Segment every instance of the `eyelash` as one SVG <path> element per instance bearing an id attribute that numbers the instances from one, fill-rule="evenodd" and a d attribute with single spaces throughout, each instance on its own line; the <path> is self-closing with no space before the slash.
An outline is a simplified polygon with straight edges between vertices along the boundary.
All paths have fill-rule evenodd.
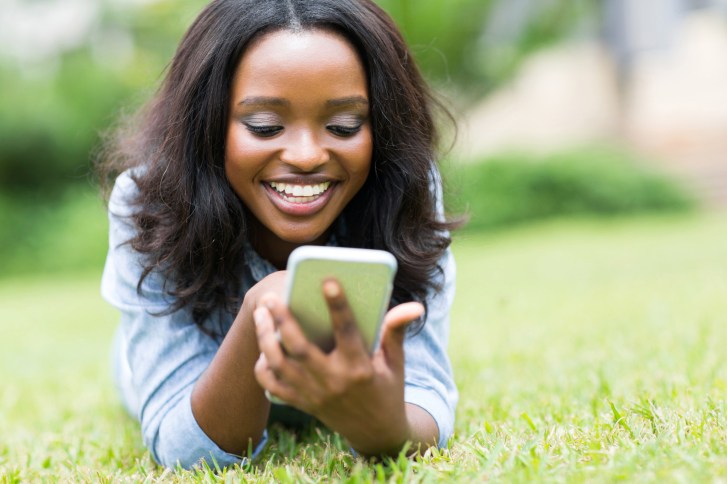
<path id="1" fill-rule="evenodd" d="M 252 133 L 258 136 L 266 138 L 275 136 L 278 133 L 284 129 L 279 126 L 258 126 L 249 124 L 245 124 L 246 128 Z M 362 125 L 352 126 L 334 125 L 330 125 L 325 128 L 335 135 L 341 137 L 349 137 L 354 135 L 360 131 Z"/>
<path id="2" fill-rule="evenodd" d="M 245 124 L 246 128 L 252 133 L 258 136 L 268 138 L 266 137 L 271 137 L 282 131 L 283 128 L 279 126 L 258 126 L 249 124 Z"/>
<path id="3" fill-rule="evenodd" d="M 349 137 L 354 135 L 360 131 L 362 125 L 351 126 L 335 125 L 330 125 L 326 128 L 335 135 L 342 137 Z"/>

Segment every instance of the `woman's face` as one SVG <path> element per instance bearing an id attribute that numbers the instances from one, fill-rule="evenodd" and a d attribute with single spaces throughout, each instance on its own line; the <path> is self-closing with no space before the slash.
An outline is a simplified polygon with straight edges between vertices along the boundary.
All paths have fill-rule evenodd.
<path id="1" fill-rule="evenodd" d="M 226 140 L 225 171 L 231 186 L 257 220 L 255 246 L 265 256 L 281 257 L 279 254 L 265 254 L 273 248 L 325 242 L 334 221 L 366 181 L 371 163 L 373 141 L 369 116 L 368 92 L 365 69 L 352 45 L 340 35 L 320 30 L 294 32 L 282 30 L 264 35 L 249 47 L 238 65 L 231 87 L 231 108 Z"/>

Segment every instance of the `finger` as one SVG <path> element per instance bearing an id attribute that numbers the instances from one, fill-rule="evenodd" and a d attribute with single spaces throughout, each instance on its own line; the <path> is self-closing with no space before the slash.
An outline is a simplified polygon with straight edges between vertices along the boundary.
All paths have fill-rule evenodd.
<path id="1" fill-rule="evenodd" d="M 269 365 L 264 353 L 261 353 L 254 367 L 254 372 L 256 379 L 265 392 L 271 402 L 278 403 L 282 402 L 292 404 L 295 397 L 296 393 L 289 385 L 279 380 L 275 373 Z"/>
<path id="2" fill-rule="evenodd" d="M 413 321 L 421 317 L 424 313 L 424 306 L 418 302 L 410 302 L 406 303 L 400 304 L 389 310 L 384 317 L 383 325 L 392 328 L 405 328 Z"/>
<path id="3" fill-rule="evenodd" d="M 280 376 L 270 365 L 266 357 L 265 353 L 261 353 L 254 367 L 254 373 L 257 381 L 264 390 L 268 399 L 271 403 L 286 404 L 294 407 L 305 412 L 310 412 L 309 408 L 311 399 L 314 401 L 321 399 L 315 396 L 321 394 L 320 387 L 312 378 L 305 378 L 300 374 L 296 380 L 288 380 Z"/>
<path id="4" fill-rule="evenodd" d="M 424 308 L 422 304 L 417 302 L 409 302 L 396 306 L 387 312 L 382 323 L 382 329 L 380 341 L 380 347 L 384 352 L 386 357 L 392 364 L 403 365 L 404 359 L 403 345 L 407 326 L 424 314 Z"/>
<path id="5" fill-rule="evenodd" d="M 357 326 L 354 314 L 351 309 L 342 287 L 335 279 L 327 279 L 323 284 L 322 288 L 328 307 L 331 318 L 333 328 L 336 347 L 342 354 L 354 357 L 358 357 L 367 355 L 367 350 L 365 344 Z"/>
<path id="6" fill-rule="evenodd" d="M 279 341 L 285 353 L 289 357 L 304 364 L 315 363 L 319 362 L 323 356 L 322 352 L 313 344 L 308 340 L 299 325 L 286 306 L 276 295 L 270 293 L 270 296 L 266 295 L 261 298 L 261 305 L 267 308 L 272 318 L 279 335 Z"/>
<path id="7" fill-rule="evenodd" d="M 280 344 L 272 315 L 267 308 L 261 306 L 254 310 L 253 316 L 255 323 L 258 346 L 262 354 L 265 355 L 267 366 L 275 373 L 276 377 L 281 378 L 288 369 L 284 352 Z"/>

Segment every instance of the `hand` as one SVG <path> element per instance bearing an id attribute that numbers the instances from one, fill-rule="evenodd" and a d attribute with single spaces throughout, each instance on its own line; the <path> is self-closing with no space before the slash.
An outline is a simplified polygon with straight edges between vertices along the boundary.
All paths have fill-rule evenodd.
<path id="1" fill-rule="evenodd" d="M 424 313 L 420 303 L 406 303 L 391 309 L 384 318 L 379 346 L 372 356 L 368 353 L 342 288 L 335 279 L 324 282 L 323 290 L 332 318 L 336 347 L 327 355 L 307 339 L 277 293 L 265 293 L 254 313 L 258 342 L 261 354 L 255 366 L 255 374 L 259 383 L 273 395 L 312 415 L 348 439 L 353 448 L 365 455 L 396 454 L 411 437 L 404 400 L 404 357 L 403 344 L 406 326 Z"/>

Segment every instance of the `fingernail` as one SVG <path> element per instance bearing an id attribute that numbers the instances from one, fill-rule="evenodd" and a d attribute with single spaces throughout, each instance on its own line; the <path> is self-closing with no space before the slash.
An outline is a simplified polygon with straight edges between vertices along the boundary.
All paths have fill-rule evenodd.
<path id="1" fill-rule="evenodd" d="M 253 313 L 253 318 L 256 325 L 256 326 L 260 326 L 263 322 L 263 318 L 264 316 L 262 312 L 265 309 L 261 308 L 257 308 Z"/>
<path id="2" fill-rule="evenodd" d="M 329 280 L 324 282 L 323 289 L 325 295 L 330 298 L 334 298 L 340 295 L 340 289 L 337 283 Z"/>

